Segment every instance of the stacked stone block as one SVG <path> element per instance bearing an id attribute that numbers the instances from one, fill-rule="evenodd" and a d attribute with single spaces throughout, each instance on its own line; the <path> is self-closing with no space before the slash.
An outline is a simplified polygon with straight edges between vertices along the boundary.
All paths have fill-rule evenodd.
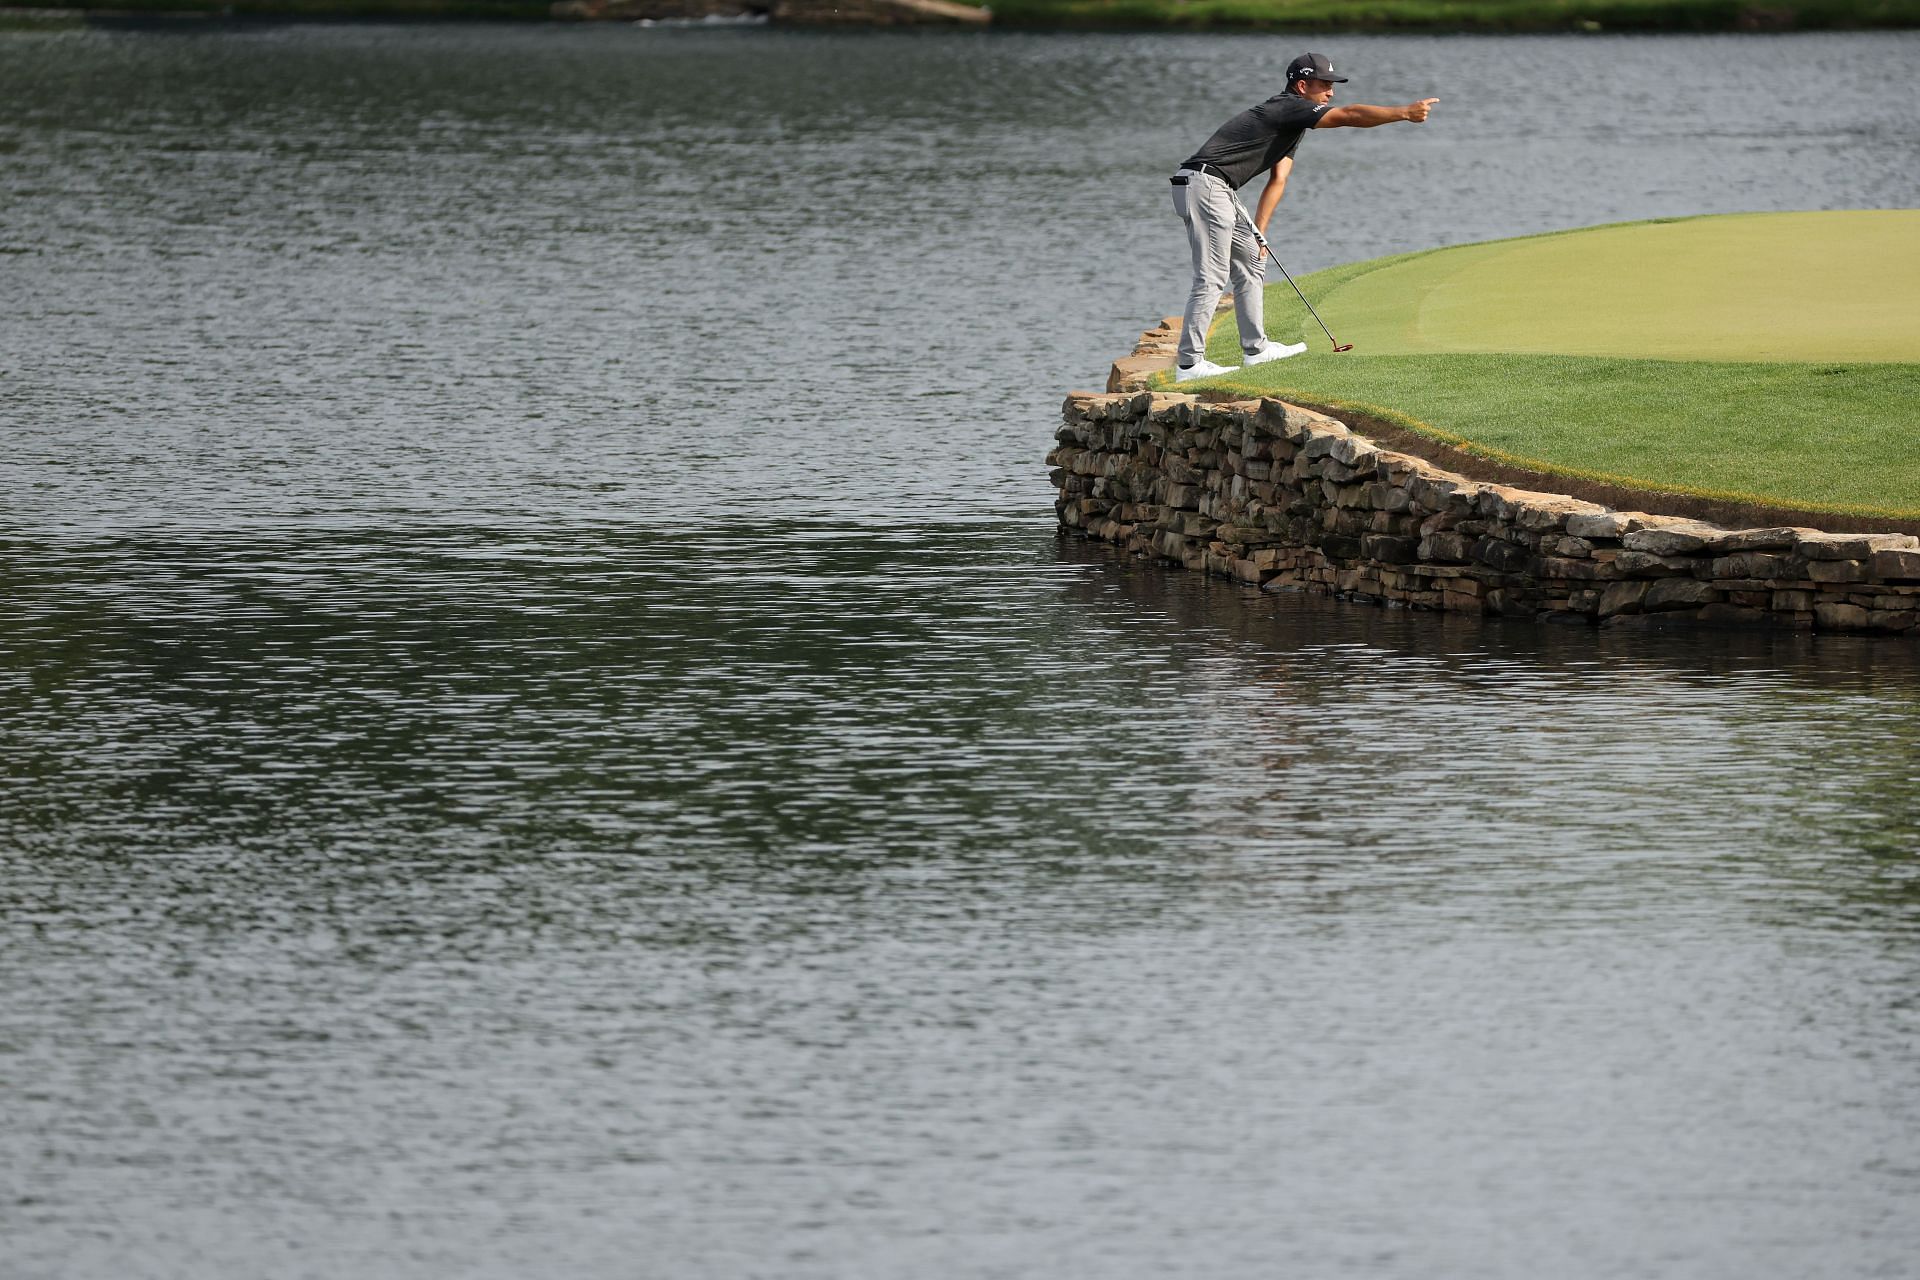
<path id="1" fill-rule="evenodd" d="M 1610 509 L 1595 503 L 1470 479 L 1419 458 L 1381 448 L 1333 419 L 1271 398 L 1209 404 L 1192 395 L 1120 391 L 1069 395 L 1049 463 L 1061 525 L 1078 533 L 1267 589 L 1308 591 L 1400 606 L 1587 623 L 1676 622 L 1920 634 L 1920 539 L 1904 534 L 1838 534 L 1800 527 L 1729 529 L 1694 520 Z"/>

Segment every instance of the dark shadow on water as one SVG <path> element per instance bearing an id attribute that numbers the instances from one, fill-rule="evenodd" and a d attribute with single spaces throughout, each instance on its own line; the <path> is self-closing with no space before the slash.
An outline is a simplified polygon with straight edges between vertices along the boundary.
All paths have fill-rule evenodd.
<path id="1" fill-rule="evenodd" d="M 1130 555 L 1105 544 L 1063 534 L 1058 550 L 1062 563 L 1111 566 L 1111 573 L 1084 584 L 1088 589 L 1115 593 L 1181 626 L 1223 632 L 1237 643 L 1283 650 L 1328 643 L 1365 644 L 1390 655 L 1442 659 L 1443 669 L 1470 672 L 1476 658 L 1527 663 L 1543 671 L 1603 663 L 1620 670 L 1683 676 L 1767 675 L 1816 688 L 1906 699 L 1920 697 L 1920 646 L 1912 638 L 1819 634 L 1790 631 L 1695 628 L 1652 631 L 1539 624 L 1529 619 L 1487 618 L 1389 608 L 1305 594 L 1275 594 Z"/>

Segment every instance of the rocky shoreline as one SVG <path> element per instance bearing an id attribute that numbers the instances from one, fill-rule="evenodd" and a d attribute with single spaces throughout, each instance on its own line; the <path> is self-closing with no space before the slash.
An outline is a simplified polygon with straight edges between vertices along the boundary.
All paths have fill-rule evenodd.
<path id="1" fill-rule="evenodd" d="M 1134 357 L 1115 363 L 1108 391 L 1069 394 L 1049 462 L 1062 529 L 1273 591 L 1306 591 L 1389 605 L 1585 624 L 1740 626 L 1920 636 L 1920 537 L 1900 532 L 1836 532 L 1798 525 L 1732 529 L 1694 518 L 1617 509 L 1575 497 L 1473 479 L 1411 454 L 1387 449 L 1332 417 L 1272 398 L 1216 402 L 1143 388 L 1148 375 L 1166 366 L 1171 324 L 1146 332 Z"/>
<path id="2" fill-rule="evenodd" d="M 67 26 L 201 22 L 385 20 L 553 20 L 565 22 L 718 23 L 768 22 L 796 26 L 894 27 L 914 25 L 983 26 L 992 20 L 989 9 L 947 0 L 550 0 L 304 0 L 297 4 L 278 4 L 270 0 L 211 0 L 202 7 L 189 0 L 109 0 L 102 4 L 73 7 L 0 5 L 0 27 L 35 29 Z"/>
<path id="3" fill-rule="evenodd" d="M 883 26 L 941 24 L 983 25 L 991 19 L 988 9 L 943 0 L 560 0 L 551 7 L 553 18 L 578 21 L 688 21 L 760 18 L 781 24 Z"/>

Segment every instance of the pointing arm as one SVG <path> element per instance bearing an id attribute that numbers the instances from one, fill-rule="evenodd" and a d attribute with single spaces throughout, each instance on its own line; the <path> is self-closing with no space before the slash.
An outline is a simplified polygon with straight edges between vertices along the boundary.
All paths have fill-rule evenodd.
<path id="1" fill-rule="evenodd" d="M 1397 122 L 1424 123 L 1438 98 L 1427 98 L 1405 106 L 1389 107 L 1364 104 L 1353 104 L 1333 108 L 1324 113 L 1314 127 L 1318 129 L 1345 127 L 1370 128 Z"/>

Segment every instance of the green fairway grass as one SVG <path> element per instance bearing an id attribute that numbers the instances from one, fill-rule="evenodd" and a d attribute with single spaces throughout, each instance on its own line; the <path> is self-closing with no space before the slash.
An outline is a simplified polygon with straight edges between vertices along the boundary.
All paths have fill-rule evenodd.
<path id="1" fill-rule="evenodd" d="M 1907 27 L 1920 23 L 1920 4 L 1913 0 L 1787 0 L 1759 5 L 1748 0 L 1364 0 L 1091 0 L 993 0 L 993 22 L 1004 26 L 1142 28 L 1261 28 L 1315 31 L 1435 30 L 1493 32 L 1558 31 L 1708 31 Z"/>
<path id="2" fill-rule="evenodd" d="M 1302 287 L 1352 353 L 1337 356 L 1285 282 L 1267 287 L 1269 335 L 1310 342 L 1306 355 L 1184 387 L 1270 395 L 1367 414 L 1497 462 L 1637 489 L 1823 512 L 1920 518 L 1920 210 L 1718 216 L 1617 225 L 1431 251 L 1339 267 L 1300 279 Z M 1238 362 L 1238 333 L 1230 313 L 1215 327 L 1208 354 L 1223 363 Z"/>

